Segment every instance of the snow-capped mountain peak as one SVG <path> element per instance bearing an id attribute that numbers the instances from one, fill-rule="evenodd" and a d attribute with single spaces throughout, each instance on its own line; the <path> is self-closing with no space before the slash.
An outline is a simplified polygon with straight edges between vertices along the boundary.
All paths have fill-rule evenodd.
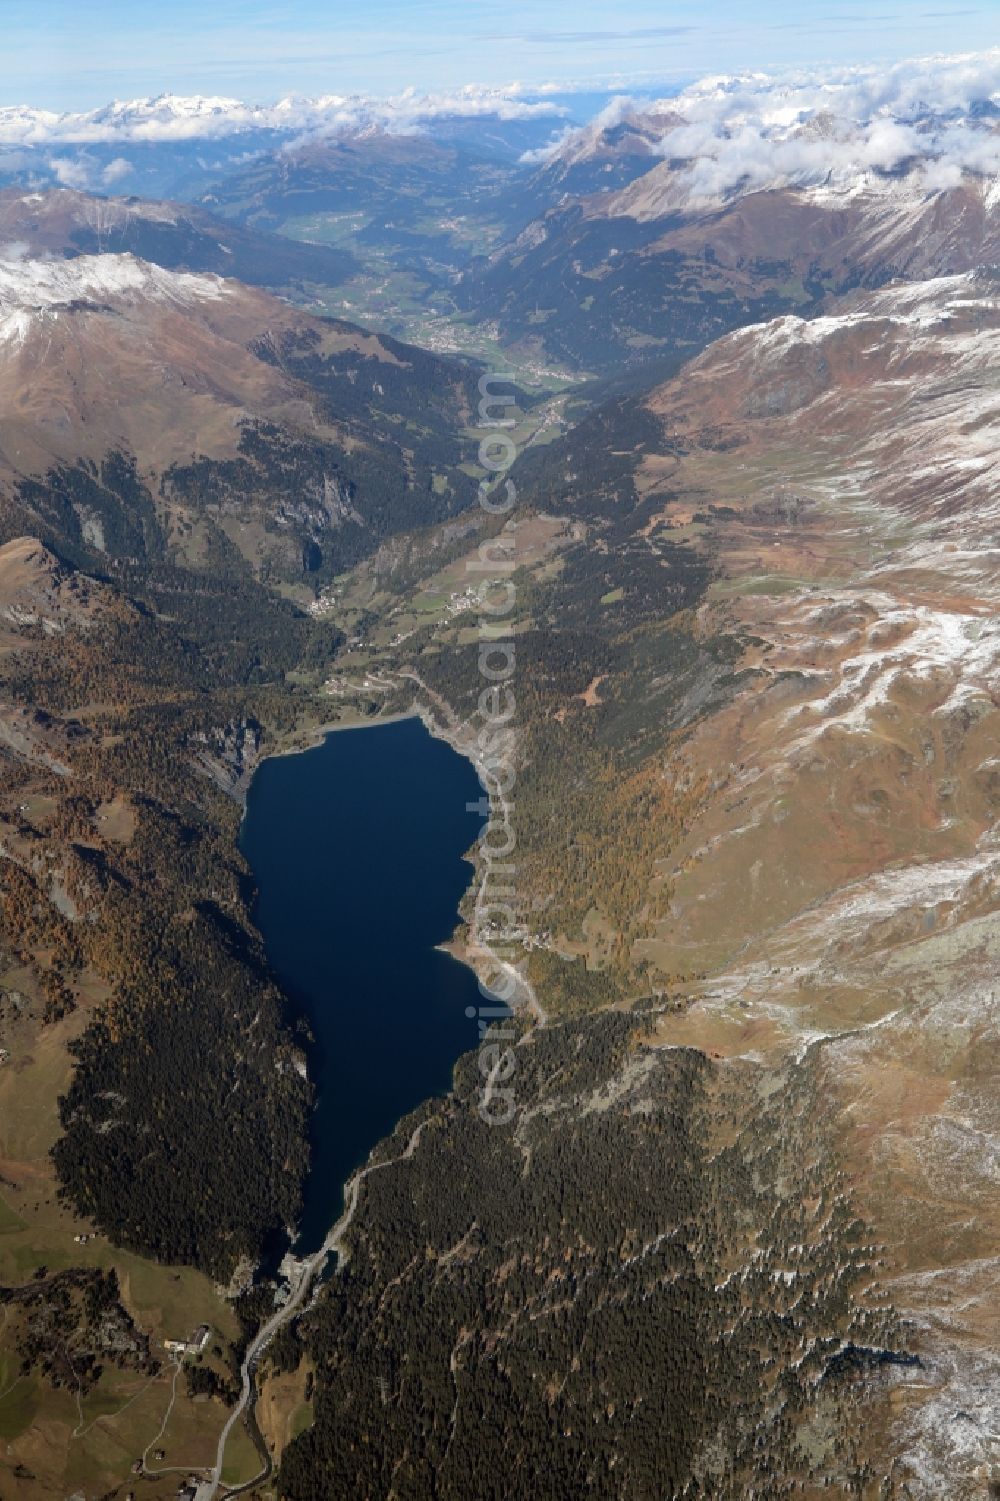
<path id="1" fill-rule="evenodd" d="M 92 110 L 58 113 L 22 105 L 0 106 L 0 143 L 11 145 L 92 145 L 118 143 L 219 139 L 251 131 L 282 133 L 302 131 L 351 130 L 378 123 L 387 129 L 412 129 L 440 117 L 495 115 L 505 120 L 564 117 L 565 109 L 551 101 L 525 98 L 517 87 L 468 89 L 436 94 L 418 94 L 410 90 L 393 97 L 329 94 L 314 98 L 289 95 L 273 104 L 256 104 L 225 96 L 184 96 L 167 93 L 112 102 Z"/>
<path id="2" fill-rule="evenodd" d="M 230 290 L 225 281 L 218 276 L 169 271 L 127 253 L 108 255 L 88 255 L 66 260 L 21 258 L 0 260 L 0 344 L 23 343 L 40 319 L 47 319 L 84 304 L 116 305 L 152 301 L 189 305 L 208 300 L 216 301 Z"/>

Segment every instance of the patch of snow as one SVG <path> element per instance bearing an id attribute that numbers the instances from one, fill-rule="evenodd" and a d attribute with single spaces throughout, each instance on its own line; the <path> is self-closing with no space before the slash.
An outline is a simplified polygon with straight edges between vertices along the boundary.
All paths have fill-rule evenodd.
<path id="1" fill-rule="evenodd" d="M 0 344 L 23 344 L 38 320 L 55 318 L 76 304 L 93 302 L 132 306 L 149 300 L 187 305 L 224 298 L 233 287 L 215 275 L 169 271 L 127 254 L 90 255 L 68 260 L 0 260 Z"/>

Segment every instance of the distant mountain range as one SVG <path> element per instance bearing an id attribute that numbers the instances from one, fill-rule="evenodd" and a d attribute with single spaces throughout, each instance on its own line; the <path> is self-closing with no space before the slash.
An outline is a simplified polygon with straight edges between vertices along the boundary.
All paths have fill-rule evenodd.
<path id="1" fill-rule="evenodd" d="M 388 100 L 348 94 L 315 98 L 289 97 L 266 107 L 224 97 L 162 95 L 112 103 L 90 111 L 59 113 L 20 106 L 0 107 L 0 182 L 32 186 L 55 184 L 103 192 L 123 187 L 148 196 L 192 196 L 214 180 L 256 157 L 308 138 L 363 136 L 370 131 L 400 135 L 430 133 L 436 140 L 473 145 L 483 154 L 514 161 L 525 151 L 541 148 L 570 113 L 564 104 L 514 91 L 465 89 L 454 94 L 420 95 L 410 92 Z"/>
<path id="2" fill-rule="evenodd" d="M 129 253 L 166 269 L 213 273 L 272 288 L 337 285 L 358 268 L 354 257 L 346 250 L 303 242 L 222 220 L 200 206 L 134 198 L 96 197 L 78 190 L 65 188 L 31 192 L 10 188 L 0 190 L 0 255 L 8 258 Z"/>
<path id="3" fill-rule="evenodd" d="M 0 106 L 0 140 L 9 145 L 71 144 L 194 139 L 207 140 L 265 130 L 283 136 L 306 132 L 360 131 L 370 128 L 394 128 L 400 131 L 443 122 L 452 131 L 457 121 L 514 123 L 532 121 L 557 122 L 567 114 L 565 108 L 523 89 L 469 88 L 451 93 L 420 94 L 411 89 L 395 97 L 333 94 L 318 97 L 288 96 L 271 105 L 249 103 L 227 96 L 181 96 L 169 93 L 112 102 L 88 111 L 56 112 L 22 106 Z"/>
<path id="4" fill-rule="evenodd" d="M 867 173 L 842 186 L 766 188 L 688 206 L 677 198 L 675 168 L 661 162 L 621 191 L 566 201 L 531 222 L 517 237 L 467 273 L 457 292 L 460 305 L 494 316 L 505 341 L 539 343 L 555 358 L 604 374 L 658 360 L 685 359 L 727 330 L 787 311 L 818 313 L 829 298 L 859 286 L 876 286 L 892 280 L 949 274 L 996 261 L 1000 231 L 1000 198 L 993 179 L 968 172 L 957 186 L 927 191 L 917 169 L 903 174 Z"/>
<path id="5" fill-rule="evenodd" d="M 504 341 L 539 344 L 552 356 L 598 373 L 689 355 L 728 329 L 786 310 L 817 312 L 826 298 L 859 285 L 962 271 L 996 259 L 1000 133 L 991 99 L 949 105 L 946 69 L 941 80 L 921 80 L 942 95 L 940 105 L 910 97 L 898 79 L 899 104 L 891 107 L 891 78 L 880 97 L 847 84 L 826 91 L 767 88 L 760 80 L 712 80 L 661 104 L 616 107 L 590 126 L 571 131 L 541 155 L 541 167 L 521 190 L 523 201 L 544 200 L 540 209 L 519 233 L 467 271 L 456 293 L 460 305 L 496 319 Z"/>

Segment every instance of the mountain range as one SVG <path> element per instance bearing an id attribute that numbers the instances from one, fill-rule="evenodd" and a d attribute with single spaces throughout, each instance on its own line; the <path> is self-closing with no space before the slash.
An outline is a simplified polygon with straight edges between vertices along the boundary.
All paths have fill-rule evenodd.
<path id="1" fill-rule="evenodd" d="M 0 196 L 0 1366 L 0 1490 L 6 1496 L 209 1493 L 246 1484 L 262 1496 L 761 1498 L 977 1501 L 997 1488 L 996 914 L 1000 906 L 996 495 L 1000 389 L 1000 75 L 989 56 L 806 76 L 709 79 L 662 100 L 614 100 L 580 126 L 542 97 L 288 101 L 267 110 L 224 99 L 139 101 L 71 118 L 24 110 L 0 113 L 0 138 L 27 155 Z M 325 728 L 414 712 L 477 765 L 494 815 L 516 827 L 520 1006 L 498 1022 L 518 1084 L 514 1120 L 484 1123 L 480 1058 L 459 1059 L 450 1091 L 399 1123 L 348 1186 L 336 1266 L 313 1284 L 307 1262 L 273 1265 L 300 1213 L 308 1164 L 314 1042 L 255 930 L 252 881 L 237 844 L 246 787 L 261 757 L 303 748 Z M 483 735 L 483 569 L 501 556 L 516 600 L 507 636 L 518 665 L 513 799 L 500 787 L 504 748 Z M 36 155 L 65 151 L 93 177 L 110 153 L 153 152 L 162 181 L 202 155 L 179 197 L 121 197 L 36 179 Z M 509 392 L 513 504 L 491 513 L 481 379 Z M 496 936 L 484 918 L 482 853 L 450 949 L 487 979 Z"/>
<path id="2" fill-rule="evenodd" d="M 0 264 L 0 346 L 4 351 L 0 462 L 9 489 L 2 529 L 42 531 L 46 541 L 122 556 L 198 557 L 219 533 L 255 567 L 269 566 L 298 580 L 305 571 L 325 578 L 391 531 L 444 517 L 474 498 L 474 481 L 460 469 L 462 450 L 456 433 L 473 400 L 473 372 L 342 323 L 322 322 L 261 291 L 218 276 L 166 270 L 129 254 L 110 253 L 58 259 L 26 257 Z M 101 465 L 118 455 L 150 494 L 121 529 L 121 496 L 92 482 Z"/>

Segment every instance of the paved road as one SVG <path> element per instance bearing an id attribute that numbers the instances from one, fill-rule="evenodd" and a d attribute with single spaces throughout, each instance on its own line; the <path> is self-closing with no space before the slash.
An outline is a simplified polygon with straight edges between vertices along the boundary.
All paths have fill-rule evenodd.
<path id="1" fill-rule="evenodd" d="M 440 714 L 444 723 L 438 723 L 430 710 L 423 708 L 422 716 L 429 730 L 447 741 L 457 751 L 472 760 L 488 796 L 491 808 L 491 820 L 507 827 L 511 826 L 511 808 L 499 779 L 480 755 L 476 737 L 459 720 L 453 708 L 414 671 L 407 669 L 399 672 L 400 677 L 416 683 Z M 509 981 L 511 988 L 507 1001 L 515 1011 L 519 1003 L 524 1005 L 540 1025 L 547 1025 L 548 1016 L 523 967 L 500 958 L 485 936 L 482 915 L 488 894 L 489 864 L 487 860 L 476 894 L 469 948 L 485 956 Z"/>
<path id="2" fill-rule="evenodd" d="M 404 1151 L 397 1157 L 368 1166 L 354 1175 L 345 1189 L 345 1208 L 318 1252 L 299 1265 L 288 1300 L 260 1330 L 248 1346 L 241 1369 L 242 1384 L 239 1401 L 229 1416 L 220 1436 L 215 1465 L 210 1478 L 199 1486 L 195 1501 L 213 1501 L 219 1491 L 228 1440 L 237 1422 L 243 1417 L 253 1397 L 255 1373 L 261 1357 L 275 1336 L 302 1308 L 319 1274 L 332 1253 L 345 1260 L 343 1241 L 356 1213 L 362 1184 L 373 1173 L 397 1164 L 413 1156 L 428 1120 L 424 1121 L 414 1130 Z M 234 1495 L 250 1490 L 268 1478 L 270 1467 L 269 1463 L 251 1483 L 235 1488 L 225 1487 L 225 1495 Z"/>
<path id="3" fill-rule="evenodd" d="M 345 1191 L 345 1209 L 319 1250 L 299 1267 L 289 1299 L 260 1330 L 248 1347 L 241 1370 L 242 1382 L 240 1398 L 220 1436 L 215 1466 L 210 1479 L 199 1487 L 195 1501 L 214 1501 L 220 1488 L 226 1448 L 234 1426 L 242 1419 L 253 1399 L 255 1372 L 260 1359 L 277 1332 L 299 1312 L 331 1253 L 344 1258 L 342 1242 L 356 1212 L 362 1183 L 372 1173 L 413 1156 L 426 1121 L 415 1130 L 405 1151 L 399 1157 L 361 1169 L 349 1182 Z M 460 735 L 457 717 L 445 700 L 431 690 L 415 672 L 405 671 L 399 675 L 416 682 L 433 702 L 446 723 L 432 728 L 473 759 L 499 821 L 508 822 L 510 810 L 500 782 L 478 755 L 474 740 L 470 746 Z M 481 914 L 486 892 L 487 878 L 484 874 L 476 895 L 472 946 L 488 956 L 497 969 L 507 977 L 513 991 L 542 1026 L 549 1020 L 531 983 L 520 967 L 498 957 L 482 934 Z M 270 1461 L 251 1483 L 235 1488 L 225 1488 L 226 1496 L 235 1496 L 253 1489 L 270 1476 Z M 496 1084 L 496 1068 L 487 1082 L 487 1100 Z"/>

